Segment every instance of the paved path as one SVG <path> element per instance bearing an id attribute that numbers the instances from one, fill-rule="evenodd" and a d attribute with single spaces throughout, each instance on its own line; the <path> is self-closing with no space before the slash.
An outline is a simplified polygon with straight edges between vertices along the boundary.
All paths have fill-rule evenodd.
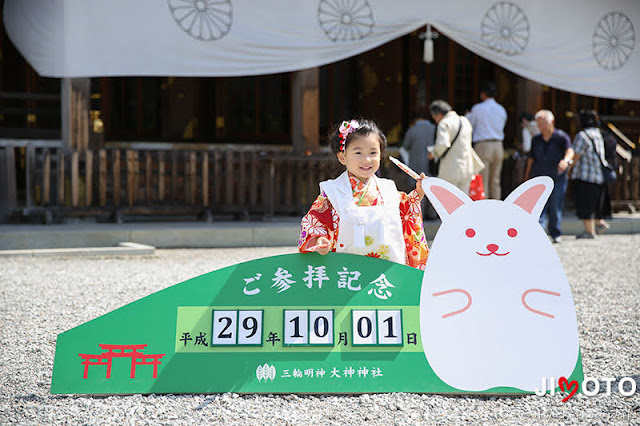
<path id="1" fill-rule="evenodd" d="M 114 247 L 123 242 L 131 242 L 158 248 L 212 248 L 235 247 L 278 247 L 296 245 L 300 228 L 300 218 L 293 218 L 279 218 L 269 222 L 263 221 L 246 222 L 234 221 L 209 223 L 203 222 L 148 222 L 119 224 L 99 223 L 89 223 L 46 225 L 0 225 L 0 255 L 16 255 L 5 251 L 61 248 L 98 247 Z M 635 214 L 619 213 L 610 220 L 611 228 L 607 234 L 629 234 L 640 233 L 640 213 Z M 572 214 L 567 214 L 563 220 L 563 230 L 568 239 L 583 230 L 583 224 Z M 440 221 L 429 221 L 424 224 L 428 241 L 433 239 L 440 225 Z"/>

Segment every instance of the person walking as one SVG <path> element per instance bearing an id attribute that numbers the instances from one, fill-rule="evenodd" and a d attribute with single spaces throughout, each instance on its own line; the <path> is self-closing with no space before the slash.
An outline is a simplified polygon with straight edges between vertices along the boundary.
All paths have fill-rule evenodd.
<path id="1" fill-rule="evenodd" d="M 411 127 L 407 131 L 401 146 L 408 152 L 408 166 L 419 173 L 423 172 L 428 175 L 429 173 L 429 164 L 427 156 L 428 149 L 434 145 L 435 133 L 435 125 L 425 118 L 425 113 L 417 112 L 413 118 Z M 415 181 L 411 177 L 412 185 L 415 185 Z"/>
<path id="2" fill-rule="evenodd" d="M 425 108 L 421 108 L 412 118 L 411 126 L 407 131 L 401 146 L 406 152 L 408 158 L 407 162 L 410 168 L 411 168 L 419 173 L 423 172 L 429 176 L 432 172 L 429 168 L 429 161 L 427 155 L 428 150 L 433 148 L 435 137 L 435 125 L 430 121 L 426 119 Z M 432 220 L 437 218 L 437 213 L 426 197 L 421 201 L 422 207 L 423 217 L 427 219 Z M 415 186 L 415 180 L 408 176 L 408 187 Z"/>
<path id="3" fill-rule="evenodd" d="M 598 123 L 604 142 L 605 159 L 608 164 L 612 166 L 614 170 L 618 171 L 620 164 L 616 150 L 617 144 L 616 137 L 611 130 L 598 119 Z M 606 231 L 610 226 L 605 219 L 612 219 L 612 212 L 611 195 L 615 193 L 615 183 L 609 183 L 604 185 L 604 192 L 602 202 L 601 218 L 596 225 L 596 233 L 598 234 Z"/>
<path id="4" fill-rule="evenodd" d="M 531 148 L 525 171 L 525 180 L 539 176 L 550 176 L 554 181 L 554 188 L 544 208 L 539 220 L 542 227 L 546 229 L 555 244 L 561 242 L 561 229 L 562 215 L 567 184 L 567 171 L 573 160 L 574 153 L 569 136 L 564 131 L 555 128 L 554 114 L 550 111 L 542 109 L 535 114 L 535 119 L 541 133 L 533 137 Z"/>
<path id="5" fill-rule="evenodd" d="M 504 152 L 503 142 L 504 138 L 504 130 L 507 119 L 507 113 L 504 107 L 494 99 L 497 91 L 495 84 L 489 82 L 484 85 L 480 94 L 481 102 L 474 105 L 466 116 L 471 124 L 473 129 L 472 141 L 475 150 L 486 166 L 481 173 L 485 188 L 486 198 L 501 199 L 501 175 Z"/>
<path id="6" fill-rule="evenodd" d="M 603 198 L 606 190 L 606 184 L 602 168 L 607 162 L 605 155 L 605 147 L 603 136 L 598 127 L 598 118 L 596 110 L 582 110 L 578 113 L 581 130 L 576 134 L 573 144 L 575 152 L 575 164 L 571 172 L 571 178 L 574 182 L 576 206 L 576 214 L 583 222 L 585 231 L 579 234 L 575 238 L 594 239 L 596 234 L 596 226 L 601 225 L 602 217 Z"/>
<path id="7" fill-rule="evenodd" d="M 428 155 L 428 159 L 439 159 L 438 177 L 451 183 L 462 190 L 465 194 L 469 194 L 469 189 L 472 177 L 476 174 L 471 142 L 472 136 L 472 127 L 467 118 L 456 113 L 447 102 L 439 99 L 430 104 L 429 109 L 432 116 L 437 125 L 435 143 L 432 150 Z"/>
<path id="8" fill-rule="evenodd" d="M 540 133 L 537 124 L 534 119 L 533 115 L 527 112 L 523 112 L 520 116 L 519 122 L 521 127 L 521 143 L 520 148 L 522 153 L 526 155 L 528 154 L 531 148 L 531 142 L 532 138 Z"/>

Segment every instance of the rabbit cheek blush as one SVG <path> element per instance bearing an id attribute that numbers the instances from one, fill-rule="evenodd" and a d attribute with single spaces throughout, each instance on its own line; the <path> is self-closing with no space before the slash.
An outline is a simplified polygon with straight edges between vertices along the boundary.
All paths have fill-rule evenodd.
<path id="1" fill-rule="evenodd" d="M 455 186 L 434 177 L 422 181 L 425 193 L 440 216 L 442 222 L 432 246 L 422 283 L 420 301 L 420 330 L 424 352 L 429 365 L 442 381 L 457 389 L 465 391 L 485 391 L 500 387 L 509 387 L 525 391 L 533 391 L 538 388 L 542 377 L 570 377 L 579 362 L 579 347 L 575 309 L 568 281 L 556 252 L 537 220 L 553 187 L 551 178 L 541 177 L 522 183 L 505 201 L 491 200 L 473 201 Z"/>

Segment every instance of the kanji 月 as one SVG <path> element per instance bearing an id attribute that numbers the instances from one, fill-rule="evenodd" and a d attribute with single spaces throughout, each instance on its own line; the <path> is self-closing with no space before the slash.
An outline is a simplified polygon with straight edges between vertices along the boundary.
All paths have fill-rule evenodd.
<path id="1" fill-rule="evenodd" d="M 318 282 L 318 288 L 321 289 L 323 282 L 329 280 L 329 278 L 326 274 L 326 267 L 322 266 L 314 267 L 308 264 L 308 268 L 303 279 L 307 287 L 311 289 L 314 282 Z"/>
<path id="2" fill-rule="evenodd" d="M 361 291 L 361 285 L 362 284 L 358 283 L 357 287 L 353 285 L 353 282 L 358 280 L 361 274 L 359 271 L 354 271 L 352 272 L 348 271 L 347 267 L 343 267 L 343 271 L 338 271 L 337 274 L 339 275 L 338 288 L 346 288 L 352 291 Z"/>
<path id="3" fill-rule="evenodd" d="M 347 332 L 340 332 L 339 335 L 339 340 L 338 344 L 339 346 L 341 342 L 345 346 L 347 346 L 348 342 L 347 341 Z"/>
<path id="4" fill-rule="evenodd" d="M 391 297 L 392 295 L 391 291 L 387 290 L 390 288 L 395 288 L 395 286 L 389 282 L 385 275 L 381 274 L 378 278 L 369 284 L 375 284 L 377 288 L 373 288 L 368 291 L 368 294 L 372 294 L 380 299 L 385 300 Z"/>
<path id="5" fill-rule="evenodd" d="M 280 267 L 278 267 L 277 271 L 276 271 L 272 280 L 275 283 L 270 287 L 274 287 L 278 288 L 278 293 L 288 290 L 295 281 L 291 279 L 292 275 L 286 270 Z"/>

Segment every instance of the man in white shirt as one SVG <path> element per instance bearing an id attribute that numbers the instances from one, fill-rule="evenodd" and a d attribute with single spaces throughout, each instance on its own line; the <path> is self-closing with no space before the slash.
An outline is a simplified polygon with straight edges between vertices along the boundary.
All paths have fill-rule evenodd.
<path id="1" fill-rule="evenodd" d="M 470 112 L 466 115 L 473 128 L 472 136 L 474 149 L 485 164 L 485 168 L 481 172 L 485 188 L 486 198 L 501 199 L 501 174 L 504 151 L 503 145 L 504 135 L 504 129 L 507 119 L 507 113 L 504 107 L 495 101 L 494 97 L 497 90 L 495 84 L 489 82 L 483 88 L 480 94 L 481 102 L 473 106 Z"/>

